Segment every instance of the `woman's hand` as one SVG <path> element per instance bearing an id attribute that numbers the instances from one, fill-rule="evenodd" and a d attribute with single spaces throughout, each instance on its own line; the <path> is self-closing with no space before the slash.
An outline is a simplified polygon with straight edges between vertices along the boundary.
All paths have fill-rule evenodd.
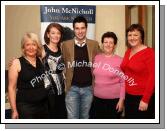
<path id="1" fill-rule="evenodd" d="M 18 119 L 18 114 L 16 104 L 16 89 L 18 76 L 18 72 L 20 72 L 21 68 L 19 59 L 15 59 L 12 64 L 10 68 L 9 69 L 8 74 L 8 78 L 9 82 L 8 85 L 8 96 L 12 111 L 12 115 L 11 118 L 14 119 Z"/>
<path id="2" fill-rule="evenodd" d="M 12 119 L 18 119 L 19 117 L 18 112 L 16 111 L 12 111 Z"/>
<path id="3" fill-rule="evenodd" d="M 122 112 L 123 110 L 124 104 L 124 100 L 120 98 L 116 106 L 117 113 L 118 112 Z"/>
<path id="4" fill-rule="evenodd" d="M 139 109 L 141 111 L 146 111 L 148 107 L 148 104 L 146 103 L 141 100 L 139 106 L 138 110 Z"/>

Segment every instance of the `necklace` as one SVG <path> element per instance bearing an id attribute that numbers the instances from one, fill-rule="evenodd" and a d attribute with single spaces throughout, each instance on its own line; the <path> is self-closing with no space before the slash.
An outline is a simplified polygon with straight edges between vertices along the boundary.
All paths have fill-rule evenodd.
<path id="1" fill-rule="evenodd" d="M 31 60 L 26 57 L 25 58 L 29 63 L 30 64 L 35 67 L 36 67 L 36 60 L 34 61 Z"/>
<path id="2" fill-rule="evenodd" d="M 54 46 L 50 44 L 51 45 L 47 45 L 48 48 L 53 52 L 57 52 L 58 51 L 58 47 L 54 45 Z"/>

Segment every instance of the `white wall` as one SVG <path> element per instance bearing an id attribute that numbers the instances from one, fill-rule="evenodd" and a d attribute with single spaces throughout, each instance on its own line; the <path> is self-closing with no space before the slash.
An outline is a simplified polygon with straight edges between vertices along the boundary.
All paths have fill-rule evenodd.
<path id="1" fill-rule="evenodd" d="M 96 38 L 101 44 L 101 38 L 102 34 L 108 31 L 112 31 L 113 32 L 117 35 L 118 39 L 117 47 L 116 50 L 116 54 L 123 56 L 125 52 L 125 6 L 123 5 L 118 6 L 116 5 L 104 5 L 102 6 L 100 5 L 96 6 Z"/>

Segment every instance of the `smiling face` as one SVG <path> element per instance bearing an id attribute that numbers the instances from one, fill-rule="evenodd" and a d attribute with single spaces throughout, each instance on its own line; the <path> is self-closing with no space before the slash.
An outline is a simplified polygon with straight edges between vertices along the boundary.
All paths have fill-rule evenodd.
<path id="1" fill-rule="evenodd" d="M 109 37 L 105 37 L 103 41 L 103 47 L 104 53 L 109 55 L 113 53 L 115 47 L 114 40 L 113 38 Z"/>
<path id="2" fill-rule="evenodd" d="M 74 28 L 74 32 L 77 40 L 82 42 L 86 37 L 86 34 L 87 30 L 86 26 L 84 22 L 77 22 L 76 24 L 75 22 Z"/>
<path id="3" fill-rule="evenodd" d="M 58 44 L 61 38 L 61 32 L 56 28 L 54 27 L 53 26 L 47 34 L 48 39 L 49 37 L 50 42 L 48 43 L 51 43 Z"/>
<path id="4" fill-rule="evenodd" d="M 127 39 L 130 46 L 132 47 L 136 47 L 142 44 L 141 33 L 137 30 L 133 30 L 135 31 L 129 31 L 127 35 Z"/>
<path id="5" fill-rule="evenodd" d="M 23 46 L 23 49 L 25 56 L 34 57 L 36 57 L 37 53 L 38 46 L 37 45 L 34 41 L 28 38 L 27 37 Z"/>

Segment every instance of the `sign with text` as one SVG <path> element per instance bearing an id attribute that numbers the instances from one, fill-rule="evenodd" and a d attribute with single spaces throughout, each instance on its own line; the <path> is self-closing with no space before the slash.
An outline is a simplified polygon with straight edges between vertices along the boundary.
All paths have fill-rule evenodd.
<path id="1" fill-rule="evenodd" d="M 54 22 L 61 24 L 64 28 L 68 28 L 67 29 L 72 31 L 73 30 L 72 23 L 75 17 L 79 16 L 80 15 L 84 16 L 87 20 L 88 21 L 87 38 L 92 39 L 96 38 L 95 37 L 95 22 L 96 6 L 80 5 L 42 5 L 40 6 L 41 24 L 41 32 L 42 44 L 45 44 L 43 38 L 46 27 L 51 23 Z"/>

